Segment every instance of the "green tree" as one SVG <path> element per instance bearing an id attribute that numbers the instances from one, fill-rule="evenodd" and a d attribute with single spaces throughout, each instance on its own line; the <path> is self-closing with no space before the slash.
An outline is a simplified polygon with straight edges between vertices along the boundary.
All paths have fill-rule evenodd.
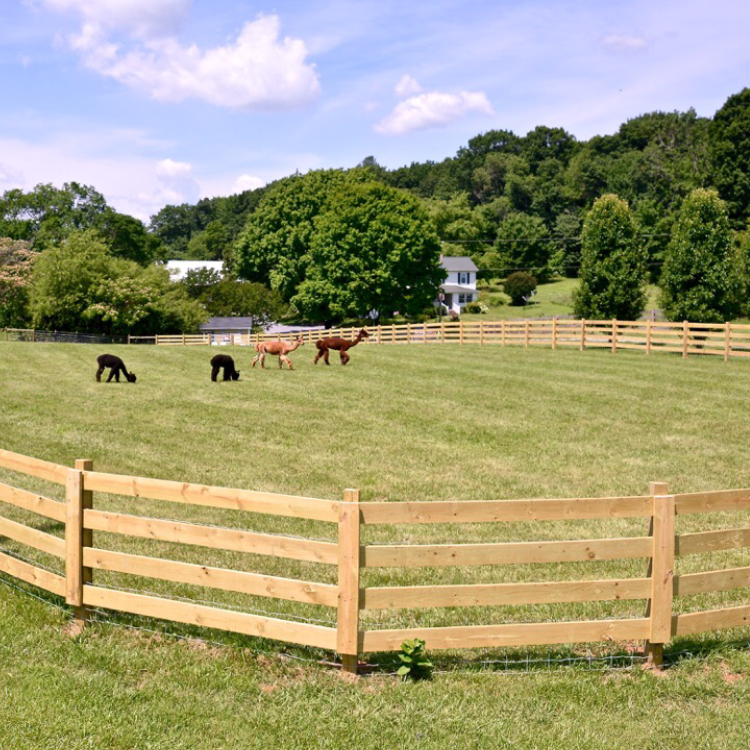
<path id="1" fill-rule="evenodd" d="M 660 281 L 662 306 L 669 320 L 686 320 L 705 323 L 724 322 L 738 316 L 742 310 L 744 283 L 742 261 L 731 231 L 726 204 L 719 197 L 715 190 L 695 189 L 684 201 L 670 242 L 667 248 L 663 270 Z"/>
<path id="2" fill-rule="evenodd" d="M 583 226 L 580 277 L 580 286 L 573 294 L 574 310 L 577 317 L 600 319 L 616 318 L 635 321 L 645 307 L 647 263 L 645 253 L 636 236 L 636 225 L 627 203 L 613 194 L 607 194 L 597 200 L 587 215 Z"/>
<path id="3" fill-rule="evenodd" d="M 540 218 L 520 213 L 511 213 L 500 224 L 495 245 L 499 265 L 495 270 L 495 275 L 504 276 L 519 270 L 528 272 L 540 282 L 546 282 L 551 277 L 550 262 L 553 247 L 549 233 L 544 223 Z"/>
<path id="4" fill-rule="evenodd" d="M 284 301 L 289 301 L 305 278 L 315 218 L 320 214 L 332 191 L 342 184 L 347 178 L 341 170 L 312 171 L 304 175 L 297 174 L 281 180 L 265 193 L 255 212 L 251 214 L 232 251 L 233 270 L 240 278 L 266 284 L 280 293 Z"/>
<path id="5" fill-rule="evenodd" d="M 50 248 L 41 253 L 35 263 L 30 293 L 30 311 L 34 327 L 73 331 L 113 333 L 143 333 L 176 331 L 187 332 L 195 330 L 207 317 L 203 307 L 188 298 L 183 287 L 170 281 L 166 268 L 151 266 L 145 268 L 134 262 L 113 257 L 99 234 L 95 230 L 73 231 L 64 243 Z"/>
<path id="6" fill-rule="evenodd" d="M 402 191 L 377 183 L 343 184 L 331 198 L 325 210 L 315 222 L 306 277 L 291 302 L 307 318 L 333 322 L 348 317 L 363 317 L 373 310 L 382 315 L 389 315 L 397 311 L 407 314 L 417 314 L 432 303 L 445 273 L 440 264 L 440 244 L 431 221 L 417 199 Z"/>
<path id="7" fill-rule="evenodd" d="M 738 228 L 744 227 L 750 213 L 750 88 L 745 88 L 741 92 L 730 97 L 714 117 L 709 129 L 710 148 L 712 163 L 713 184 L 718 188 L 719 194 L 728 204 L 730 218 Z"/>
<path id="8" fill-rule="evenodd" d="M 5 238 L 0 238 L 0 326 L 7 327 L 21 327 L 27 324 L 28 287 L 31 279 L 33 264 L 36 255 L 30 248 L 28 241 Z"/>

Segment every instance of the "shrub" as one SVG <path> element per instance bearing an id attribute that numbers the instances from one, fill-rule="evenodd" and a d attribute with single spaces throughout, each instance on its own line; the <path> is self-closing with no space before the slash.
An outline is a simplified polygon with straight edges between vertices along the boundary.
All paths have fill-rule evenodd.
<path id="1" fill-rule="evenodd" d="M 465 312 L 472 314 L 479 314 L 486 311 L 486 306 L 483 306 L 479 301 L 475 301 L 466 304 L 464 308 Z"/>
<path id="2" fill-rule="evenodd" d="M 507 277 L 504 284 L 504 291 L 511 299 L 511 305 L 522 305 L 526 304 L 531 294 L 537 288 L 537 282 L 535 278 L 526 272 L 519 271 L 514 273 Z"/>

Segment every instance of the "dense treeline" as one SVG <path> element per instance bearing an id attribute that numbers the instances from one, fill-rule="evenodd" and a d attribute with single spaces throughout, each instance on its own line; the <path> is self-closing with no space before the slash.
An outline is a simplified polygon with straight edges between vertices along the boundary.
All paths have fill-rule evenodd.
<path id="1" fill-rule="evenodd" d="M 654 112 L 629 119 L 615 134 L 580 141 L 563 129 L 540 126 L 523 136 L 497 129 L 475 136 L 452 157 L 388 170 L 370 155 L 354 168 L 292 175 L 260 189 L 161 209 L 147 224 L 113 210 L 93 187 L 71 182 L 60 188 L 41 184 L 28 193 L 12 189 L 0 196 L 0 259 L 0 324 L 42 323 L 59 326 L 58 306 L 40 303 L 41 275 L 67 259 L 61 248 L 80 254 L 82 235 L 114 261 L 98 265 L 131 281 L 117 287 L 101 282 L 87 287 L 90 298 L 79 305 L 78 325 L 116 330 L 125 326 L 194 328 L 202 312 L 243 310 L 263 296 L 257 287 L 231 287 L 241 278 L 274 290 L 261 306 L 265 315 L 278 314 L 287 304 L 305 319 L 332 321 L 369 314 L 416 313 L 428 306 L 439 277 L 438 254 L 471 255 L 486 278 L 504 278 L 514 271 L 530 272 L 540 283 L 557 274 L 583 278 L 576 300 L 576 312 L 638 308 L 646 281 L 658 282 L 664 272 L 662 305 L 674 316 L 692 309 L 706 317 L 746 314 L 750 245 L 747 228 L 750 215 L 750 88 L 729 98 L 713 118 L 698 117 L 695 112 Z M 224 260 L 228 280 L 221 289 L 205 289 L 197 298 L 188 286 L 170 308 L 155 312 L 169 287 L 149 270 L 155 261 L 170 259 Z M 693 290 L 690 304 L 681 299 L 681 288 L 705 286 L 706 277 L 730 290 L 718 302 Z M 111 294 L 132 307 L 136 286 L 148 314 L 109 309 L 101 298 Z M 605 278 L 621 287 L 627 279 L 636 284 L 629 293 L 604 289 Z M 611 248 L 594 238 L 621 232 Z M 691 264 L 706 271 L 690 275 Z"/>

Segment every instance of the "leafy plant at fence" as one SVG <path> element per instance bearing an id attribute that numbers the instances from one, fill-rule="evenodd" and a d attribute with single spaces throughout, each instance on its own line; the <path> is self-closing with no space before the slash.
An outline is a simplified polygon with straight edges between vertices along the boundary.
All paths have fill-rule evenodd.
<path id="1" fill-rule="evenodd" d="M 417 638 L 404 641 L 401 645 L 401 650 L 398 654 L 401 664 L 396 673 L 405 679 L 410 678 L 416 680 L 423 679 L 427 679 L 431 676 L 433 665 L 427 657 L 425 640 Z"/>

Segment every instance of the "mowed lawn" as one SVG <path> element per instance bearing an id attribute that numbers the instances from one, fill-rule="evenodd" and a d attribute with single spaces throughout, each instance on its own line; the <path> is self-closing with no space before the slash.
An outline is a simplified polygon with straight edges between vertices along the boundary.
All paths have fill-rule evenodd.
<path id="1" fill-rule="evenodd" d="M 618 352 L 481 347 L 359 345 L 348 366 L 312 364 L 314 349 L 305 345 L 291 355 L 296 371 L 250 370 L 251 349 L 228 348 L 242 374 L 238 383 L 211 383 L 209 359 L 218 349 L 4 344 L 0 344 L 0 447 L 69 465 L 77 458 L 93 458 L 97 470 L 337 499 L 346 487 L 360 488 L 362 500 L 455 500 L 645 494 L 650 480 L 667 481 L 674 493 L 750 486 L 746 445 L 750 444 L 750 362 Z M 179 748 L 270 747 L 515 747 L 542 748 L 681 747 L 730 748 L 749 744 L 746 630 L 675 643 L 672 651 L 707 649 L 707 657 L 682 661 L 660 678 L 640 671 L 595 673 L 571 667 L 511 676 L 475 671 L 477 659 L 498 660 L 500 653 L 434 655 L 443 671 L 426 684 L 402 684 L 389 676 L 370 676 L 350 685 L 324 666 L 281 657 L 282 645 L 175 627 L 179 633 L 226 642 L 218 648 L 99 625 L 74 640 L 64 635 L 65 613 L 0 585 L 0 748 L 50 747 Z M 382 527 L 367 529 L 367 541 L 435 542 L 522 539 L 570 539 L 645 533 L 643 520 L 497 525 Z M 606 563 L 483 568 L 367 571 L 367 585 L 570 579 L 644 575 L 644 560 Z M 641 615 L 643 602 L 364 613 L 368 628 Z M 332 582 L 336 572 L 319 565 L 269 560 L 96 533 L 96 543 L 114 549 Z M 96 504 L 149 515 L 333 538 L 332 526 L 96 495 Z M 331 623 L 334 611 L 96 572 L 99 582 Z M 119 354 L 138 376 L 137 384 L 95 383 L 96 356 L 104 350 Z M 681 571 L 750 565 L 744 550 L 687 558 Z M 679 531 L 748 525 L 747 513 L 681 519 Z M 676 607 L 687 609 L 744 602 L 748 592 L 742 590 L 679 600 Z M 0 480 L 61 497 L 59 488 L 1 471 Z M 2 509 L 2 514 L 32 523 L 33 516 Z M 318 654 L 294 649 L 293 655 L 313 660 Z M 59 567 L 59 561 L 36 555 L 41 562 Z M 562 655 L 589 653 L 573 646 Z"/>

